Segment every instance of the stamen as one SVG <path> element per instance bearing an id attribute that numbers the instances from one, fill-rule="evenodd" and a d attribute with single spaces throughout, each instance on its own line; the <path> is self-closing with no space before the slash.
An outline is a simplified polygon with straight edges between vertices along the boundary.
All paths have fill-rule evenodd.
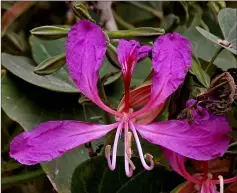
<path id="1" fill-rule="evenodd" d="M 112 161 L 111 163 L 111 159 L 110 156 L 111 150 L 111 146 L 109 145 L 108 144 L 105 148 L 105 155 L 107 159 L 108 165 L 111 170 L 114 170 L 116 166 L 116 159 L 117 149 L 119 137 L 124 123 L 123 124 L 123 120 L 122 123 L 121 121 L 116 132 L 113 148 Z"/>
<path id="2" fill-rule="evenodd" d="M 143 167 L 147 170 L 152 170 L 154 166 L 154 161 L 152 160 L 152 156 L 149 154 L 144 155 L 149 159 L 150 163 L 150 165 L 147 165 L 147 163 L 145 161 L 142 149 L 139 138 L 137 134 L 136 130 L 132 121 L 129 121 L 129 125 L 133 133 L 133 135 L 135 139 L 137 146 L 141 162 L 142 162 Z"/>
<path id="3" fill-rule="evenodd" d="M 128 122 L 125 123 L 124 132 L 124 139 L 125 137 L 124 143 L 125 161 L 125 171 L 127 176 L 130 177 L 132 176 L 133 172 L 134 169 L 135 171 L 135 167 L 131 159 L 130 159 L 131 154 L 128 155 L 127 151 L 129 150 L 127 149 L 131 149 L 131 142 L 129 142 L 128 126 Z"/>
<path id="4" fill-rule="evenodd" d="M 223 176 L 219 175 L 218 177 L 220 182 L 220 193 L 224 193 L 224 181 Z"/>
<path id="5" fill-rule="evenodd" d="M 127 145 L 127 149 L 126 152 L 128 157 L 128 161 L 133 170 L 135 170 L 136 167 L 135 166 L 131 159 L 132 155 L 133 152 L 131 148 L 132 146 L 132 134 L 133 133 L 129 132 L 127 134 L 128 138 L 127 136 L 127 143 L 126 141 Z"/>

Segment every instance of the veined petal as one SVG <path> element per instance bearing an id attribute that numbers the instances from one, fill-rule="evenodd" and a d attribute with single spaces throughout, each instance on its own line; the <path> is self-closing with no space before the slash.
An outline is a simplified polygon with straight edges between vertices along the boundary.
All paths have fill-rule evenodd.
<path id="1" fill-rule="evenodd" d="M 122 70 L 124 76 L 127 75 L 132 76 L 132 73 L 135 66 L 138 60 L 143 58 L 146 57 L 151 50 L 151 47 L 149 46 L 140 46 L 140 43 L 134 40 L 127 41 L 122 39 L 123 40 L 120 40 L 117 48 L 119 64 L 120 62 Z"/>
<path id="2" fill-rule="evenodd" d="M 192 60 L 191 55 L 191 45 L 188 40 L 177 33 L 172 34 L 168 33 L 159 37 L 155 42 L 153 47 L 152 54 L 152 63 L 154 72 L 153 73 L 152 80 L 151 97 L 149 102 L 144 108 L 139 111 L 135 112 L 131 117 L 135 117 L 140 114 L 164 102 L 179 86 L 184 80 L 187 72 L 190 69 Z"/>
<path id="3" fill-rule="evenodd" d="M 136 125 L 136 128 L 143 138 L 147 139 L 149 142 L 160 145 L 187 157 L 198 160 L 209 160 L 223 155 L 226 150 L 227 150 L 230 138 L 229 139 L 228 133 L 231 129 L 228 122 L 224 116 L 216 116 L 210 113 L 208 119 L 206 118 L 198 122 L 198 120 L 195 121 L 190 125 L 187 120 L 173 120 L 162 122 L 153 123 L 148 125 Z"/>
<path id="4" fill-rule="evenodd" d="M 181 83 L 183 82 L 186 75 L 191 66 L 192 61 L 191 52 L 191 45 L 188 40 L 177 33 L 171 34 L 170 33 L 161 36 L 155 41 L 152 53 L 152 57 L 153 57 L 152 61 L 154 72 L 152 79 L 152 90 L 151 97 L 152 105 L 156 105 L 161 103 L 178 88 Z"/>
<path id="5" fill-rule="evenodd" d="M 36 164 L 43 161 L 51 161 L 52 159 L 60 156 L 67 151 L 72 149 L 80 145 L 101 137 L 111 130 L 117 127 L 118 123 L 108 125 L 94 124 L 90 124 L 85 122 L 75 121 L 50 121 L 41 124 L 29 132 L 25 132 L 15 137 L 12 141 L 10 145 L 10 156 L 18 161 L 23 164 L 29 165 Z"/>
<path id="6" fill-rule="evenodd" d="M 108 107 L 103 103 L 99 97 L 98 92 L 97 85 L 99 74 L 98 76 L 98 71 L 102 64 L 106 50 L 106 38 L 103 32 L 100 27 L 93 23 L 89 21 L 85 20 L 81 20 L 71 28 L 70 32 L 68 33 L 68 37 L 66 45 L 66 61 L 69 72 L 71 77 L 75 84 L 80 90 L 81 92 L 89 98 L 95 103 L 103 109 L 113 114 L 116 114 L 116 112 Z"/>

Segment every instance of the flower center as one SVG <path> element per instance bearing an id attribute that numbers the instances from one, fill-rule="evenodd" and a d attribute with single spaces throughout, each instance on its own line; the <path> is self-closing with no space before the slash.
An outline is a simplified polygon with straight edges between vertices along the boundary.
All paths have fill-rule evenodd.
<path id="1" fill-rule="evenodd" d="M 133 121 L 130 120 L 127 113 L 124 113 L 124 115 L 118 127 L 115 137 L 113 148 L 112 156 L 112 160 L 111 162 L 110 154 L 111 150 L 111 146 L 109 145 L 106 146 L 105 153 L 107 159 L 108 165 L 111 170 L 114 170 L 116 166 L 116 158 L 119 136 L 121 136 L 122 129 L 124 129 L 124 150 L 125 168 L 126 176 L 131 177 L 133 173 L 133 170 L 135 170 L 135 166 L 131 160 L 133 152 L 132 149 L 132 145 L 133 139 L 135 139 L 140 159 L 143 166 L 146 170 L 150 170 L 153 169 L 154 165 L 153 157 L 152 155 L 147 153 L 144 156 L 142 149 L 139 138 L 134 125 Z M 145 158 L 150 164 L 151 165 L 147 165 Z M 130 129 L 132 131 L 129 131 L 129 127 Z"/>

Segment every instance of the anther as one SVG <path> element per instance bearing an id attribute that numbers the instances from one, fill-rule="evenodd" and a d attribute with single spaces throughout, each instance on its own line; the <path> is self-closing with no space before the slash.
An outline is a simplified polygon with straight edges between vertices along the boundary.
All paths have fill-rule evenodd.
<path id="1" fill-rule="evenodd" d="M 208 178 L 209 179 L 211 180 L 213 177 L 214 176 L 210 173 L 209 172 L 207 176 Z"/>
<path id="2" fill-rule="evenodd" d="M 201 189 L 200 185 L 196 184 L 194 186 L 195 190 L 200 191 Z"/>
<path id="3" fill-rule="evenodd" d="M 112 145 L 107 145 L 105 148 L 105 153 L 106 157 L 109 156 L 110 156 L 111 146 Z"/>
<path id="4" fill-rule="evenodd" d="M 126 159 L 128 160 L 130 167 L 131 165 L 132 170 L 135 170 L 136 168 L 133 162 L 130 158 Z"/>
<path id="5" fill-rule="evenodd" d="M 154 157 L 150 154 L 148 153 L 147 152 L 144 156 L 145 159 L 149 161 L 151 161 L 153 158 Z"/>

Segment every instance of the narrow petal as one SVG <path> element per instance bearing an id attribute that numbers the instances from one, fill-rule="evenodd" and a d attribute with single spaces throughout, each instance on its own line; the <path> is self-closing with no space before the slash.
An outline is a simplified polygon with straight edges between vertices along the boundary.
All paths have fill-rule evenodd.
<path id="1" fill-rule="evenodd" d="M 29 165 L 36 164 L 43 161 L 51 161 L 52 159 L 60 156 L 67 151 L 72 149 L 80 145 L 101 137 L 111 130 L 117 127 L 118 123 L 108 125 L 94 124 L 90 124 L 85 122 L 75 121 L 50 121 L 41 124 L 29 132 L 25 132 L 15 137 L 12 141 L 10 145 L 10 156 L 18 161 L 23 164 Z"/>
<path id="2" fill-rule="evenodd" d="M 116 112 L 103 104 L 103 103 L 99 97 L 98 92 L 97 85 L 99 74 L 98 76 L 98 71 L 102 64 L 106 50 L 106 38 L 103 32 L 100 27 L 93 23 L 89 21 L 85 20 L 81 20 L 71 28 L 70 32 L 68 33 L 68 37 L 66 45 L 66 61 L 69 72 L 72 79 L 81 92 L 89 98 L 95 103 L 102 108 L 107 111 L 113 114 L 116 114 Z"/>
<path id="3" fill-rule="evenodd" d="M 119 62 L 121 65 L 122 71 L 124 76 L 127 75 L 131 76 L 134 68 L 138 60 L 143 58 L 146 57 L 151 50 L 151 47 L 149 46 L 140 46 L 140 43 L 134 40 L 132 40 L 128 41 L 123 39 L 119 41 L 119 44 L 117 48 L 118 54 L 118 58 Z"/>
<path id="4" fill-rule="evenodd" d="M 161 148 L 164 155 L 169 162 L 172 168 L 172 169 L 185 178 L 189 181 L 194 183 L 196 184 L 200 184 L 203 182 L 201 181 L 200 181 L 194 177 L 190 175 L 187 171 L 185 167 L 185 157 L 181 155 L 166 148 L 163 147 Z"/>
<path id="5" fill-rule="evenodd" d="M 153 123 L 148 125 L 137 125 L 136 128 L 142 137 L 146 139 L 152 143 L 160 145 L 187 157 L 198 160 L 209 160 L 223 155 L 226 150 L 227 150 L 230 138 L 229 139 L 228 133 L 231 129 L 228 122 L 224 116 L 216 116 L 210 113 L 208 119 L 206 118 L 199 122 L 196 120 L 190 125 L 187 120 L 173 120 L 162 122 Z"/>
<path id="6" fill-rule="evenodd" d="M 152 80 L 151 97 L 149 102 L 144 108 L 139 111 L 135 113 L 130 117 L 134 117 L 164 102 L 179 86 L 184 80 L 187 73 L 191 66 L 191 45 L 188 40 L 177 33 L 172 34 L 168 33 L 168 34 L 160 36 L 155 42 L 153 47 L 152 54 L 152 63 L 154 72 L 153 73 Z"/>

